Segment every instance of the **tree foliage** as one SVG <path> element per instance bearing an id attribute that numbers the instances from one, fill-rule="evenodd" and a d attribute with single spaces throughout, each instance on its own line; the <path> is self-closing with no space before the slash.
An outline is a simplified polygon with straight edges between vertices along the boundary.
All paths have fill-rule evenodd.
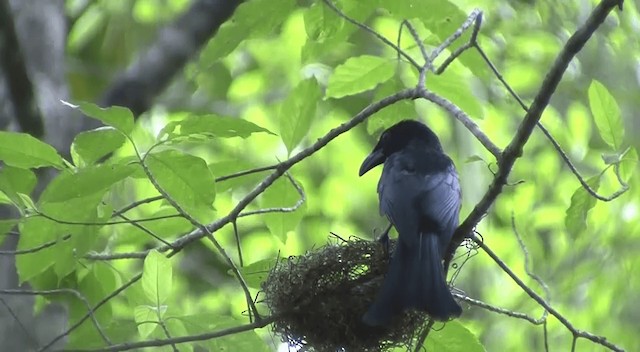
<path id="1" fill-rule="evenodd" d="M 19 281 L 32 287 L 38 311 L 55 302 L 67 307 L 68 323 L 54 341 L 37 341 L 40 349 L 66 338 L 66 348 L 127 350 L 154 345 L 189 351 L 200 347 L 210 350 L 265 351 L 279 348 L 267 327 L 272 318 L 261 303 L 260 284 L 278 258 L 302 254 L 332 240 L 334 236 L 372 238 L 387 226 L 377 212 L 376 175 L 357 178 L 357 168 L 381 130 L 404 118 L 419 118 L 435 130 L 458 167 L 463 191 L 463 220 L 498 184 L 499 188 L 473 225 L 473 236 L 458 248 L 450 269 L 465 309 L 461 319 L 432 327 L 424 341 L 407 341 L 412 347 L 438 351 L 528 350 L 633 350 L 640 347 L 636 337 L 640 281 L 635 274 L 640 227 L 637 122 L 633 117 L 640 104 L 634 67 L 640 48 L 630 37 L 639 16 L 634 4 L 626 1 L 622 12 L 613 1 L 585 2 L 399 1 L 331 1 L 253 0 L 244 2 L 142 117 L 121 106 L 102 108 L 92 103 L 106 81 L 74 66 L 67 77 L 74 99 L 59 104 L 105 125 L 77 134 L 66 150 L 60 150 L 26 133 L 0 132 L 0 202 L 18 209 L 18 217 L 0 220 L 0 235 L 20 235 L 15 255 Z M 151 29 L 189 6 L 185 1 L 167 1 L 159 12 L 156 0 L 137 0 L 117 5 L 110 2 L 90 2 L 81 10 L 78 1 L 67 1 L 69 16 L 75 17 L 67 38 L 69 61 L 120 69 L 150 37 Z M 547 86 L 545 78 L 568 39 L 593 11 L 607 7 L 605 20 L 566 70 L 558 88 Z M 37 176 L 47 169 L 57 173 L 37 197 L 33 196 Z M 542 115 L 534 134 L 520 135 L 527 120 L 537 112 Z M 536 106 L 545 92 L 552 96 L 550 105 Z M 132 36 L 122 31 L 122 22 L 131 27 Z M 120 39 L 119 50 L 106 50 Z M 445 42 L 458 30 L 454 43 Z M 505 157 L 514 165 L 505 170 Z M 466 52 L 456 50 L 469 42 Z"/>

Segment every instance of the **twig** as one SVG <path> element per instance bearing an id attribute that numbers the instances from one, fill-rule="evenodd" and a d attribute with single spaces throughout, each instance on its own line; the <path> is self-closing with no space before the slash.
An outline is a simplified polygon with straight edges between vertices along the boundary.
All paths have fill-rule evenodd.
<path id="1" fill-rule="evenodd" d="M 535 127 L 568 66 L 573 57 L 578 53 L 614 7 L 618 6 L 618 0 L 603 0 L 593 11 L 587 20 L 569 39 L 547 74 L 531 106 L 511 142 L 505 149 L 498 161 L 499 169 L 487 191 L 484 196 L 458 228 L 449 246 L 445 260 L 445 268 L 447 268 L 455 250 L 470 233 L 487 211 L 501 192 L 504 185 L 517 158 L 521 156 L 523 147 L 526 143 Z"/>
<path id="2" fill-rule="evenodd" d="M 437 47 L 431 54 L 429 62 L 432 62 L 439 56 L 441 52 L 447 48 L 465 32 L 472 24 L 477 23 L 472 33 L 471 41 L 474 41 L 477 36 L 482 18 L 482 12 L 478 9 L 474 9 L 463 24 L 450 36 Z"/>
<path id="3" fill-rule="evenodd" d="M 588 185 L 586 181 L 569 158 L 566 153 L 556 140 L 540 121 L 538 121 L 537 126 L 543 133 L 569 168 L 571 172 L 575 175 L 581 185 L 590 195 L 599 200 L 607 202 L 617 198 L 629 189 L 629 185 L 618 177 L 621 188 L 608 197 L 600 195 Z M 477 43 L 474 43 L 474 46 L 496 77 L 502 84 L 509 93 L 518 103 L 526 113 L 529 109 L 520 97 L 506 81 L 502 75 Z"/>
<path id="4" fill-rule="evenodd" d="M 24 334 L 32 345 L 31 348 L 37 347 L 38 343 L 37 339 L 36 339 L 23 323 L 18 315 L 14 311 L 10 305 L 0 296 L 0 302 L 5 308 L 11 316 L 17 323 Z"/>
<path id="5" fill-rule="evenodd" d="M 28 249 L 8 251 L 3 251 L 5 250 L 0 251 L 0 255 L 20 255 L 34 253 L 45 249 L 53 246 L 61 242 L 68 240 L 72 235 L 68 234 L 57 240 L 50 241 L 36 247 Z"/>
<path id="6" fill-rule="evenodd" d="M 63 338 L 67 336 L 76 329 L 84 323 L 87 319 L 92 317 L 93 313 L 99 309 L 103 305 L 118 295 L 126 289 L 142 278 L 142 274 L 138 274 L 122 285 L 100 301 L 86 314 L 83 317 L 61 334 L 57 336 L 53 339 L 47 344 L 43 347 L 38 350 L 38 352 L 43 352 L 47 350 L 52 346 L 58 341 Z"/>
<path id="7" fill-rule="evenodd" d="M 243 217 L 254 215 L 269 213 L 278 212 L 282 213 L 293 212 L 299 208 L 306 200 L 306 195 L 302 189 L 295 181 L 288 172 L 284 174 L 289 180 L 292 184 L 300 196 L 300 198 L 293 206 L 289 207 L 264 208 L 253 211 L 249 211 L 238 214 L 238 218 Z"/>
<path id="8" fill-rule="evenodd" d="M 331 0 L 322 0 L 324 3 L 341 17 L 347 21 L 353 24 L 376 37 L 385 44 L 392 48 L 410 62 L 418 71 L 421 67 L 414 59 L 400 48 L 383 36 L 368 26 L 355 20 L 351 18 L 345 14 L 333 4 Z"/>
<path id="9" fill-rule="evenodd" d="M 474 235 L 474 240 L 496 263 L 516 284 L 541 306 L 553 316 L 573 334 L 574 338 L 584 338 L 608 348 L 613 351 L 620 352 L 624 351 L 622 348 L 617 346 L 606 340 L 606 337 L 598 336 L 588 332 L 576 329 L 565 317 L 552 307 L 547 301 L 537 294 L 529 287 L 484 243 L 485 242 L 478 240 Z"/>
<path id="10" fill-rule="evenodd" d="M 471 18 L 474 23 L 474 28 L 472 32 L 471 36 L 468 42 L 461 46 L 457 49 L 448 57 L 444 61 L 437 70 L 433 72 L 438 75 L 444 72 L 447 67 L 465 51 L 470 48 L 476 46 L 477 48 L 477 38 L 481 25 L 483 17 L 481 10 L 475 9 L 469 16 L 467 20 L 468 22 Z"/>
<path id="11" fill-rule="evenodd" d="M 36 211 L 33 216 L 40 216 L 46 219 L 50 220 L 59 224 L 69 225 L 90 226 L 104 226 L 124 224 L 130 224 L 133 222 L 139 223 L 142 222 L 148 222 L 172 218 L 177 218 L 182 216 L 179 214 L 173 214 L 153 217 L 140 219 L 130 219 L 119 221 L 94 222 L 71 221 L 58 219 L 52 216 L 46 214 L 39 211 Z M 121 217 L 121 214 L 117 215 Z"/>
<path id="12" fill-rule="evenodd" d="M 435 323 L 435 320 L 431 319 L 430 319 L 423 331 L 418 338 L 417 342 L 415 346 L 414 352 L 418 352 L 422 350 L 423 346 L 424 343 L 430 332 L 432 328 Z"/>
<path id="13" fill-rule="evenodd" d="M 463 111 L 454 104 L 445 98 L 425 89 L 420 89 L 419 96 L 441 107 L 451 114 L 467 128 L 480 142 L 487 150 L 493 154 L 495 158 L 499 160 L 502 155 L 502 151 L 483 133 L 478 125 Z"/>
<path id="14" fill-rule="evenodd" d="M 544 323 L 547 319 L 537 319 L 530 316 L 524 313 L 512 311 L 507 309 L 491 305 L 487 303 L 472 298 L 465 295 L 453 292 L 453 295 L 458 298 L 472 305 L 474 305 L 487 310 L 493 312 L 515 318 L 525 320 L 535 325 L 540 325 Z"/>
<path id="15" fill-rule="evenodd" d="M 83 302 L 87 309 L 87 315 L 92 321 L 96 329 L 102 338 L 108 345 L 112 345 L 112 343 L 101 327 L 94 314 L 95 310 L 81 292 L 73 289 L 61 288 L 62 289 L 44 290 L 36 290 L 14 289 L 0 289 L 0 294 L 15 295 L 44 296 L 64 294 L 70 294 L 75 296 L 75 297 Z M 40 349 L 45 350 L 46 348 Z"/>
<path id="16" fill-rule="evenodd" d="M 250 309 L 258 321 L 260 318 L 258 311 L 253 301 L 247 284 L 244 278 L 235 264 L 224 248 L 219 243 L 205 225 L 202 224 L 198 221 L 186 211 L 160 186 L 148 167 L 145 162 L 145 159 L 148 154 L 142 157 L 138 154 L 139 159 L 143 170 L 154 187 L 167 201 L 170 205 L 176 209 L 180 215 L 186 219 L 197 228 L 201 230 L 212 243 L 225 259 L 227 263 L 236 277 L 250 304 Z M 178 252 L 181 249 L 173 247 L 172 255 Z"/>
<path id="17" fill-rule="evenodd" d="M 280 317 L 276 315 L 271 315 L 273 316 L 263 317 L 261 320 L 246 324 L 198 335 L 192 335 L 179 337 L 175 337 L 170 339 L 161 339 L 119 344 L 108 347 L 88 350 L 65 350 L 69 352 L 112 352 L 134 350 L 138 350 L 147 347 L 156 347 L 198 341 L 203 341 L 239 333 L 252 330 L 266 326 L 277 320 Z"/>

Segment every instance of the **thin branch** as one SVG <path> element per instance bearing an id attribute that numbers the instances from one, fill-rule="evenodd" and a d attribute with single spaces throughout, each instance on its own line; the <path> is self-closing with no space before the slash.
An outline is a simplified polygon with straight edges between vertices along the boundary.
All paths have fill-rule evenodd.
<path id="1" fill-rule="evenodd" d="M 44 296 L 64 294 L 69 294 L 73 295 L 78 299 L 83 302 L 87 309 L 87 315 L 92 321 L 96 329 L 102 338 L 108 345 L 112 345 L 112 343 L 101 327 L 94 314 L 95 310 L 81 292 L 73 289 L 61 288 L 62 289 L 44 290 L 35 290 L 13 289 L 0 289 L 0 294 L 15 295 Z"/>
<path id="2" fill-rule="evenodd" d="M 467 18 L 465 22 L 451 35 L 436 48 L 431 54 L 429 62 L 433 62 L 440 54 L 443 51 L 447 48 L 465 32 L 471 25 L 475 23 L 474 29 L 472 33 L 472 39 L 469 41 L 474 41 L 477 36 L 482 18 L 482 12 L 478 9 L 474 9 Z"/>
<path id="3" fill-rule="evenodd" d="M 591 333 L 577 329 L 561 314 L 556 310 L 543 298 L 536 293 L 529 287 L 503 262 L 485 243 L 474 236 L 474 240 L 480 248 L 482 248 L 514 282 L 534 300 L 541 306 L 544 308 L 572 333 L 574 337 L 584 338 L 608 348 L 613 351 L 619 352 L 623 352 L 624 350 L 611 342 L 607 341 L 605 337 L 595 335 Z"/>
<path id="4" fill-rule="evenodd" d="M 398 46 L 368 26 L 355 20 L 351 18 L 345 14 L 333 4 L 331 0 L 322 0 L 324 3 L 341 17 L 347 21 L 353 24 L 376 37 L 386 45 L 392 48 L 410 62 L 415 68 L 419 70 L 421 66 L 409 55 L 405 52 Z"/>
<path id="5" fill-rule="evenodd" d="M 39 246 L 28 249 L 8 251 L 0 250 L 0 255 L 19 255 L 35 253 L 37 252 L 53 246 L 57 244 L 65 241 L 71 238 L 71 234 L 68 234 L 59 239 L 47 242 Z"/>
<path id="6" fill-rule="evenodd" d="M 39 211 L 36 211 L 33 216 L 40 216 L 44 218 L 52 221 L 59 224 L 69 225 L 88 226 L 104 226 L 124 224 L 130 224 L 133 222 L 139 223 L 142 222 L 149 222 L 159 220 L 182 217 L 180 214 L 172 214 L 140 219 L 131 219 L 119 221 L 95 222 L 90 222 L 70 221 L 58 219 L 52 216 L 46 214 Z M 121 214 L 117 215 L 121 217 Z"/>
<path id="7" fill-rule="evenodd" d="M 491 141 L 489 137 L 484 134 L 480 128 L 467 114 L 454 104 L 445 98 L 441 97 L 430 91 L 422 88 L 419 92 L 419 96 L 441 107 L 451 114 L 467 128 L 480 142 L 488 151 L 492 153 L 498 161 L 502 156 L 502 151 Z"/>
<path id="8" fill-rule="evenodd" d="M 593 11 L 587 20 L 568 40 L 547 74 L 530 108 L 526 114 L 515 135 L 498 160 L 499 169 L 487 191 L 484 196 L 458 228 L 448 248 L 445 263 L 447 269 L 455 250 L 470 233 L 502 191 L 503 186 L 507 184 L 507 179 L 515 162 L 522 154 L 523 148 L 541 117 L 542 113 L 548 104 L 571 60 L 577 54 L 608 15 L 618 4 L 618 0 L 603 0 Z"/>
<path id="9" fill-rule="evenodd" d="M 198 335 L 192 335 L 172 338 L 170 339 L 162 339 L 152 340 L 130 343 L 126 343 L 115 345 L 109 347 L 87 350 L 66 350 L 69 352 L 112 352 L 133 350 L 137 350 L 148 347 L 157 347 L 183 343 L 208 340 L 252 330 L 264 327 L 280 318 L 276 315 L 271 315 L 273 316 L 263 317 L 261 320 L 246 324 Z"/>
<path id="10" fill-rule="evenodd" d="M 237 218 L 255 215 L 269 213 L 278 212 L 282 213 L 293 212 L 299 208 L 306 200 L 306 196 L 300 185 L 298 185 L 288 172 L 284 174 L 289 180 L 298 193 L 300 197 L 298 201 L 294 205 L 290 207 L 264 208 L 253 211 L 247 211 L 239 214 Z"/>
<path id="11" fill-rule="evenodd" d="M 469 16 L 467 21 L 475 16 L 474 20 L 474 28 L 472 32 L 471 36 L 468 42 L 461 46 L 452 53 L 438 68 L 434 73 L 438 75 L 445 71 L 447 67 L 465 51 L 470 48 L 476 46 L 477 48 L 477 38 L 482 22 L 482 12 L 476 9 Z"/>
<path id="12" fill-rule="evenodd" d="M 86 254 L 83 258 L 90 260 L 111 260 L 134 259 L 144 259 L 148 254 L 151 250 L 147 250 L 143 251 L 136 252 L 116 253 L 90 253 Z"/>
<path id="13" fill-rule="evenodd" d="M 588 185 L 586 181 L 569 158 L 567 154 L 556 140 L 540 121 L 538 121 L 537 126 L 547 138 L 573 174 L 575 175 L 581 185 L 590 195 L 599 200 L 607 202 L 615 199 L 622 195 L 629 189 L 629 185 L 618 177 L 621 188 L 608 197 L 599 195 L 592 187 Z M 529 109 L 520 97 L 506 81 L 502 75 L 477 43 L 475 43 L 475 47 L 478 51 L 485 62 L 489 67 L 497 78 L 509 93 L 518 103 L 526 113 Z"/>
<path id="14" fill-rule="evenodd" d="M 251 169 L 238 172 L 227 175 L 221 176 L 215 179 L 215 182 L 222 182 L 227 180 L 244 176 L 251 174 L 256 173 L 267 171 L 274 170 L 277 168 L 278 164 L 273 164 L 275 165 L 272 165 L 261 167 Z"/>
<path id="15" fill-rule="evenodd" d="M 423 345 L 430 332 L 431 331 L 434 324 L 435 324 L 435 320 L 431 319 L 430 319 L 423 331 L 419 336 L 415 346 L 414 352 L 418 352 L 422 350 L 423 349 Z"/>
<path id="16" fill-rule="evenodd" d="M 512 311 L 507 309 L 491 305 L 487 303 L 472 298 L 465 295 L 453 292 L 453 295 L 458 298 L 472 305 L 474 305 L 487 310 L 493 312 L 515 318 L 525 320 L 535 325 L 540 325 L 544 323 L 547 319 L 537 319 L 530 316 L 524 313 Z"/>
<path id="17" fill-rule="evenodd" d="M 129 224 L 139 229 L 165 245 L 170 246 L 171 246 L 171 244 L 157 235 L 153 233 L 153 232 L 142 225 L 139 224 L 136 220 L 132 220 L 122 214 L 120 214 L 117 216 L 127 221 L 127 224 Z"/>
<path id="18" fill-rule="evenodd" d="M 257 321 L 260 319 L 258 311 L 253 301 L 247 284 L 244 278 L 235 264 L 224 248 L 219 243 L 205 225 L 202 224 L 198 221 L 186 211 L 160 186 L 148 167 L 145 162 L 146 154 L 143 158 L 138 155 L 143 170 L 154 187 L 167 201 L 174 208 L 186 219 L 197 228 L 201 230 L 214 245 L 219 252 L 225 259 L 227 263 L 236 277 L 245 294 L 250 305 L 251 310 Z M 174 247 L 173 250 L 172 255 L 181 250 Z"/>
<path id="19" fill-rule="evenodd" d="M 75 330 L 85 322 L 88 319 L 92 317 L 93 313 L 99 309 L 99 308 L 118 295 L 143 277 L 141 273 L 135 276 L 127 282 L 122 285 L 100 301 L 86 314 L 79 320 L 75 324 L 71 326 L 65 331 L 53 339 L 47 344 L 43 347 L 38 350 L 38 352 L 42 352 L 46 351 L 58 341 L 63 338 L 67 336 Z"/>
<path id="20" fill-rule="evenodd" d="M 511 218 L 512 228 L 517 240 L 520 247 L 524 255 L 524 268 L 526 273 L 530 277 L 540 285 L 543 290 L 545 294 L 545 299 L 550 302 L 550 291 L 547 285 L 539 276 L 532 272 L 530 265 L 530 255 L 518 231 L 516 226 L 514 213 L 512 211 Z M 543 318 L 546 318 L 547 312 L 543 313 Z"/>
<path id="21" fill-rule="evenodd" d="M 164 198 L 161 196 L 153 196 L 155 197 L 151 197 L 136 201 L 118 210 L 113 212 L 112 217 L 116 217 L 124 213 L 141 205 L 150 203 L 161 200 Z"/>
<path id="22" fill-rule="evenodd" d="M 20 318 L 14 311 L 10 305 L 0 296 L 0 302 L 12 317 L 14 321 L 16 321 L 23 333 L 30 343 L 35 347 L 39 344 L 37 340 L 27 328 L 20 319 Z"/>

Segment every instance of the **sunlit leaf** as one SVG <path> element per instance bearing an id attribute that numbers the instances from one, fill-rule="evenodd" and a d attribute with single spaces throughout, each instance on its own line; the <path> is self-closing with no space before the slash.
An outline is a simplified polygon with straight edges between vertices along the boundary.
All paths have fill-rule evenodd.
<path id="1" fill-rule="evenodd" d="M 198 135 L 206 137 L 216 138 L 226 138 L 237 137 L 246 138 L 254 133 L 263 132 L 273 134 L 272 132 L 253 123 L 239 118 L 225 117 L 214 115 L 191 115 L 182 120 L 171 122 L 164 127 L 159 134 L 158 139 L 166 138 L 171 139 L 182 137 Z"/>
<path id="2" fill-rule="evenodd" d="M 126 140 L 125 136 L 112 127 L 106 126 L 92 130 L 81 132 L 75 137 L 71 147 L 71 154 L 76 164 L 81 161 L 86 165 L 94 163 L 103 157 L 121 147 Z"/>
<path id="3" fill-rule="evenodd" d="M 445 324 L 444 328 L 440 329 L 435 329 L 431 331 L 423 346 L 428 351 L 466 352 L 484 352 L 486 351 L 484 347 L 476 336 L 459 322 L 457 321 L 450 321 Z"/>
<path id="4" fill-rule="evenodd" d="M 41 141 L 26 133 L 19 133 L 0 131 L 0 160 L 8 165 L 20 168 L 54 167 L 61 170 L 64 166 L 62 158 L 53 147 Z"/>
<path id="5" fill-rule="evenodd" d="M 105 192 L 116 183 L 124 179 L 133 173 L 136 169 L 135 165 L 123 165 L 117 164 L 109 165 L 103 164 L 79 169 L 75 172 L 69 170 L 61 173 L 47 186 L 40 199 L 41 203 L 48 202 L 46 203 L 62 202 L 96 193 Z"/>
<path id="6" fill-rule="evenodd" d="M 375 134 L 393 125 L 402 120 L 414 118 L 416 115 L 415 107 L 413 102 L 409 100 L 402 100 L 394 104 L 386 107 L 378 112 L 367 120 L 367 131 L 371 134 Z M 379 85 L 376 90 L 375 96 L 375 100 L 379 100 L 396 93 L 405 88 L 399 77 L 394 77 Z"/>
<path id="7" fill-rule="evenodd" d="M 212 204 L 216 196 L 214 178 L 205 161 L 200 158 L 173 150 L 166 150 L 161 152 L 148 155 L 146 159 L 146 163 L 152 176 L 162 190 L 168 194 L 183 210 L 188 212 L 197 219 L 202 216 L 206 217 L 213 208 Z"/>
<path id="8" fill-rule="evenodd" d="M 4 166 L 0 171 L 0 193 L 4 193 L 10 201 L 20 209 L 24 209 L 28 206 L 22 201 L 24 200 L 21 194 L 28 198 L 27 194 L 31 193 L 36 184 L 36 176 L 31 170 L 27 169 L 17 168 L 10 166 Z"/>
<path id="9" fill-rule="evenodd" d="M 158 307 L 166 302 L 172 291 L 172 285 L 173 281 L 172 272 L 172 266 L 170 260 L 165 256 L 157 251 L 151 251 L 146 257 L 144 261 L 142 280 L 142 286 L 147 299 L 152 306 Z"/>
<path id="10" fill-rule="evenodd" d="M 379 57 L 367 55 L 351 58 L 341 65 L 337 66 L 329 80 L 326 96 L 330 98 L 338 98 L 359 93 L 373 89 L 379 84 L 391 78 L 394 74 L 396 65 L 395 61 Z"/>
<path id="11" fill-rule="evenodd" d="M 203 344 L 207 350 L 214 351 L 246 351 L 267 352 L 271 350 L 264 341 L 252 329 L 241 333 L 233 334 L 207 341 Z M 244 323 L 229 316 L 218 315 L 214 314 L 198 314 L 196 315 L 181 316 L 176 318 L 183 322 L 184 326 L 191 336 L 225 329 L 241 325 Z"/>
<path id="12" fill-rule="evenodd" d="M 262 289 L 261 285 L 269 274 L 278 260 L 277 258 L 271 258 L 267 259 L 261 260 L 244 267 L 239 268 L 240 271 L 248 286 L 257 289 Z M 229 274 L 232 274 L 231 270 L 229 270 Z"/>
<path id="13" fill-rule="evenodd" d="M 301 198 L 297 191 L 287 178 L 281 177 L 272 184 L 263 194 L 260 204 L 262 208 L 289 208 L 294 206 Z M 284 243 L 286 239 L 287 232 L 294 230 L 302 219 L 305 211 L 305 203 L 293 212 L 285 212 L 279 211 L 261 215 L 261 218 L 266 224 L 272 234 L 277 237 Z"/>
<path id="14" fill-rule="evenodd" d="M 624 127 L 619 108 L 615 100 L 604 85 L 595 80 L 591 84 L 588 91 L 590 108 L 600 135 L 605 142 L 615 150 L 620 150 L 624 137 Z"/>
<path id="15" fill-rule="evenodd" d="M 595 205 L 598 200 L 592 196 L 581 186 L 574 192 L 571 198 L 571 203 L 566 212 L 565 225 L 569 234 L 574 237 L 574 238 L 582 233 L 586 228 L 586 221 L 588 213 Z M 600 183 L 600 176 L 595 176 L 585 181 L 594 191 L 598 190 Z"/>
<path id="16" fill-rule="evenodd" d="M 130 135 L 134 126 L 134 117 L 131 111 L 125 107 L 115 106 L 106 108 L 102 108 L 94 104 L 86 102 L 80 102 L 76 105 L 65 102 L 66 105 L 74 108 L 78 108 L 86 115 L 102 122 L 107 125 L 112 126 L 125 135 Z"/>
<path id="17" fill-rule="evenodd" d="M 636 172 L 639 165 L 640 165 L 637 151 L 635 148 L 631 147 L 621 158 L 619 166 L 620 170 L 619 170 L 621 177 L 624 181 L 629 181 L 632 175 Z"/>
<path id="18" fill-rule="evenodd" d="M 315 79 L 311 78 L 303 81 L 298 84 L 282 104 L 279 114 L 280 132 L 281 137 L 289 153 L 297 146 L 308 132 L 315 117 L 317 102 L 321 96 L 321 92 Z"/>
<path id="19" fill-rule="evenodd" d="M 159 327 L 158 310 L 155 306 L 143 305 L 139 305 L 134 308 L 134 318 L 137 325 L 138 331 L 141 338 L 146 339 Z"/>

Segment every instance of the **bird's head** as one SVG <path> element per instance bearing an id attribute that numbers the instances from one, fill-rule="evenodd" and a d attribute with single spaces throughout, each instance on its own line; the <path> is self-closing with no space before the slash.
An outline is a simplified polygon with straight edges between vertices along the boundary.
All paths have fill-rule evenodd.
<path id="1" fill-rule="evenodd" d="M 360 167 L 359 174 L 361 176 L 376 166 L 384 163 L 388 156 L 401 150 L 411 144 L 419 144 L 425 147 L 441 151 L 442 149 L 438 138 L 433 131 L 424 124 L 415 120 L 403 120 L 384 131 L 374 149 L 366 158 Z"/>

